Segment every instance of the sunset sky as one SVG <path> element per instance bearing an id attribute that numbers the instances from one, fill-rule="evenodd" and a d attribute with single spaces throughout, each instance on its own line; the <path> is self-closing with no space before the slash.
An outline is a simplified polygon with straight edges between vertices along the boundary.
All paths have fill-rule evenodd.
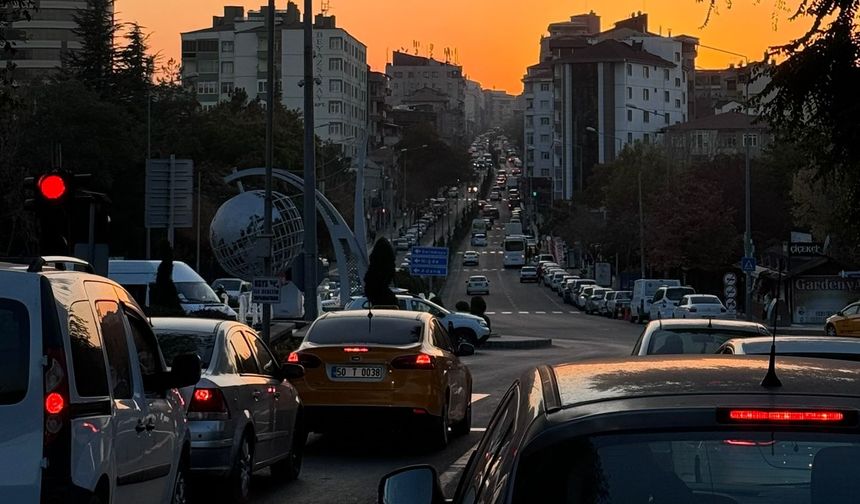
<path id="1" fill-rule="evenodd" d="M 594 10 L 600 16 L 603 29 L 639 10 L 649 13 L 649 27 L 652 32 L 685 34 L 699 37 L 702 44 L 747 55 L 751 59 L 760 59 L 766 47 L 783 43 L 803 32 L 809 22 L 805 20 L 790 22 L 789 12 L 775 12 L 776 0 L 733 0 L 731 9 L 726 8 L 726 0 L 718 0 L 721 9 L 705 28 L 701 28 L 707 11 L 707 4 L 694 0 L 480 0 L 330 0 L 329 13 L 337 16 L 337 23 L 368 46 L 368 62 L 374 70 L 383 70 L 392 50 L 406 47 L 412 52 L 414 39 L 421 43 L 420 54 L 427 55 L 430 43 L 434 45 L 434 56 L 441 59 L 445 47 L 456 48 L 466 75 L 486 88 L 502 89 L 517 95 L 522 90 L 521 78 L 527 66 L 537 62 L 539 40 L 549 23 L 567 20 L 572 15 Z M 141 23 L 151 35 L 150 44 L 165 62 L 169 57 L 179 59 L 180 32 L 210 27 L 212 15 L 221 15 L 225 4 L 257 9 L 266 0 L 115 0 L 120 21 Z M 719 67 L 738 62 L 741 58 L 700 47 L 697 66 L 701 68 Z M 277 9 L 285 9 L 287 0 L 277 0 Z M 314 9 L 320 9 L 321 0 L 314 0 Z M 788 5 L 793 7 L 797 0 L 788 0 Z M 300 10 L 304 1 L 298 0 Z"/>

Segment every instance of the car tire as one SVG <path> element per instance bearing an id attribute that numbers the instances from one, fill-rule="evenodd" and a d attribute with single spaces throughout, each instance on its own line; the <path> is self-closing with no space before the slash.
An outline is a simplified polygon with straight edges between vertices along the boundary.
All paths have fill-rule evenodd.
<path id="1" fill-rule="evenodd" d="M 828 336 L 834 337 L 838 336 L 836 329 L 832 324 L 828 324 L 825 329 L 825 334 Z"/>
<path id="2" fill-rule="evenodd" d="M 174 481 L 171 499 L 171 504 L 186 504 L 190 502 L 189 493 L 189 480 L 190 474 L 188 460 L 184 457 L 182 457 L 178 466 L 176 477 Z"/>
<path id="3" fill-rule="evenodd" d="M 470 401 L 466 408 L 466 412 L 463 419 L 455 423 L 451 427 L 451 435 L 457 437 L 464 436 L 468 435 L 471 431 L 472 417 L 472 405 Z"/>
<path id="4" fill-rule="evenodd" d="M 476 333 L 470 329 L 466 328 L 458 328 L 453 331 L 455 339 L 461 342 L 466 342 L 470 344 L 475 347 L 479 346 L 478 345 L 478 341 Z"/>
<path id="5" fill-rule="evenodd" d="M 249 434 L 245 433 L 242 437 L 233 465 L 227 479 L 225 489 L 229 494 L 232 503 L 245 504 L 249 502 L 251 479 L 253 472 L 253 446 Z"/>
<path id="6" fill-rule="evenodd" d="M 273 464 L 270 469 L 273 477 L 280 480 L 293 481 L 297 479 L 300 475 L 303 461 L 303 453 L 307 438 L 307 431 L 303 424 L 301 412 L 298 412 L 296 420 L 296 428 L 294 432 L 289 455 L 283 459 Z"/>
<path id="7" fill-rule="evenodd" d="M 429 447 L 433 450 L 441 450 L 447 447 L 449 438 L 448 425 L 448 412 L 449 410 L 447 397 L 440 416 L 432 416 L 429 420 L 429 425 L 427 438 L 429 442 Z"/>

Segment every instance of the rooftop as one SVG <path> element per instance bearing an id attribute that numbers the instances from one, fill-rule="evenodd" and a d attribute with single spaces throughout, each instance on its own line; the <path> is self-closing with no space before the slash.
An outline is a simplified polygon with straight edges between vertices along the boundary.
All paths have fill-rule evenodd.
<path id="1" fill-rule="evenodd" d="M 633 62 L 665 67 L 674 67 L 675 64 L 658 56 L 644 50 L 619 41 L 610 39 L 575 50 L 571 56 L 556 60 L 554 63 L 590 63 L 613 62 Z"/>
<path id="2" fill-rule="evenodd" d="M 767 130 L 769 126 L 765 123 L 757 120 L 760 118 L 756 116 L 733 111 L 704 117 L 667 127 L 667 131 L 712 130 L 744 130 L 748 129 L 761 130 Z"/>

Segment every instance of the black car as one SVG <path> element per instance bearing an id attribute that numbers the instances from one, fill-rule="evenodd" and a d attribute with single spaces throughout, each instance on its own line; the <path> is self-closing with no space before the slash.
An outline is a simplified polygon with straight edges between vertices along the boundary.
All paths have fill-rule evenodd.
<path id="1" fill-rule="evenodd" d="M 680 504 L 834 503 L 857 502 L 860 495 L 860 364 L 855 362 L 779 357 L 775 368 L 782 385 L 761 385 L 768 368 L 768 357 L 735 358 L 679 356 L 675 357 L 605 360 L 535 368 L 514 383 L 501 400 L 483 436 L 466 465 L 452 500 L 444 500 L 435 469 L 428 465 L 403 468 L 384 477 L 379 485 L 379 502 L 389 504 L 483 503 Z"/>

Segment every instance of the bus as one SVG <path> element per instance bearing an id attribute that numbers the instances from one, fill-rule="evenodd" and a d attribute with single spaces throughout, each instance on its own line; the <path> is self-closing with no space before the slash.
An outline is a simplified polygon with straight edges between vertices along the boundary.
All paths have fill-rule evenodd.
<path id="1" fill-rule="evenodd" d="M 483 218 L 476 218 L 472 220 L 471 233 L 473 235 L 479 233 L 487 234 L 487 221 Z"/>
<path id="2" fill-rule="evenodd" d="M 514 267 L 521 267 L 525 265 L 526 257 L 526 252 L 527 242 L 525 236 L 519 235 L 512 235 L 510 236 L 506 236 L 503 243 L 503 264 L 505 268 Z"/>

